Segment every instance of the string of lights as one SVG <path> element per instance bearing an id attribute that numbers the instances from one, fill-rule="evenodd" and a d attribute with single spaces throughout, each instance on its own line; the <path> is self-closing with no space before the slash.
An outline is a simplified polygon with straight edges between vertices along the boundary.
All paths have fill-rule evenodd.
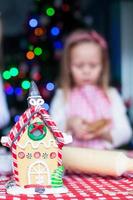
<path id="1" fill-rule="evenodd" d="M 55 1 L 47 0 L 33 0 L 33 7 L 26 19 L 24 27 L 25 31 L 25 36 L 22 38 L 20 38 L 18 52 L 16 52 L 14 60 L 8 63 L 2 73 L 4 81 L 4 85 L 5 91 L 8 97 L 13 99 L 13 103 L 11 113 L 14 123 L 19 119 L 19 115 L 21 115 L 21 110 L 18 110 L 18 107 L 23 109 L 22 105 L 26 100 L 28 91 L 30 87 L 31 80 L 34 80 L 37 84 L 39 88 L 40 92 L 43 97 L 45 101 L 44 108 L 49 111 L 50 96 L 56 88 L 55 82 L 59 69 L 59 62 L 63 47 L 64 35 L 69 33 L 73 28 L 77 26 L 81 26 L 81 24 L 75 19 L 78 14 L 78 10 L 73 6 L 70 0 L 53 0 Z M 21 51 L 21 56 L 19 56 L 19 51 Z"/>

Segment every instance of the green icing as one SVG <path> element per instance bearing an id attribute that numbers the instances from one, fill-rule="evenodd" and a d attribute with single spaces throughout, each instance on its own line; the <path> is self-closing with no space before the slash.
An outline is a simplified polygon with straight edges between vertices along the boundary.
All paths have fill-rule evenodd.
<path id="1" fill-rule="evenodd" d="M 51 176 L 51 180 L 54 180 L 59 181 L 63 178 L 55 176 Z"/>
<path id="2" fill-rule="evenodd" d="M 52 185 L 53 188 L 58 188 L 63 186 L 63 184 L 59 185 L 60 184 L 56 185 Z"/>
<path id="3" fill-rule="evenodd" d="M 63 181 L 62 180 L 64 169 L 64 167 L 62 166 L 60 166 L 52 173 L 51 178 L 51 183 L 52 187 L 56 188 L 55 187 L 57 188 L 60 187 L 64 186 L 63 185 Z"/>

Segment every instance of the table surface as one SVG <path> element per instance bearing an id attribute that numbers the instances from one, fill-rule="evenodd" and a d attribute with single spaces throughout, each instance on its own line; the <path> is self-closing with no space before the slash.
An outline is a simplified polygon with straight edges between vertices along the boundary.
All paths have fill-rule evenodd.
<path id="1" fill-rule="evenodd" d="M 95 175 L 90 176 L 88 175 L 76 175 L 72 174 L 74 175 L 68 175 L 64 176 L 64 184 L 68 189 L 69 192 L 65 194 L 44 195 L 17 195 L 13 196 L 13 195 L 6 194 L 5 185 L 5 183 L 11 178 L 8 176 L 1 176 L 0 179 L 0 200 L 6 199 L 7 200 L 33 200 L 31 199 L 38 200 L 48 199 L 53 200 L 65 200 L 63 199 L 70 200 L 75 200 L 79 199 L 90 200 L 104 200 L 108 199 L 110 200 L 133 199 L 133 178 L 130 174 L 130 176 L 125 176 L 116 178 L 112 177 L 102 177 Z"/>

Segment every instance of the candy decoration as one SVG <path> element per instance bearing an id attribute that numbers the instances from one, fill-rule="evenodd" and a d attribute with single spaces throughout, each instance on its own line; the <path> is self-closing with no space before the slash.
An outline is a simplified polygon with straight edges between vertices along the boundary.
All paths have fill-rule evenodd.
<path id="1" fill-rule="evenodd" d="M 55 152 L 51 152 L 50 154 L 50 158 L 53 159 L 56 157 L 56 153 Z"/>
<path id="2" fill-rule="evenodd" d="M 35 152 L 34 155 L 35 158 L 37 159 L 41 157 L 41 153 L 39 152 Z"/>
<path id="3" fill-rule="evenodd" d="M 32 125 L 34 126 L 32 130 L 31 129 L 31 133 L 32 133 L 37 130 L 39 129 L 40 132 L 43 133 L 43 130 L 41 130 L 45 127 L 44 126 L 43 124 L 35 123 Z"/>
<path id="4" fill-rule="evenodd" d="M 22 159 L 26 156 L 25 155 L 24 152 L 19 152 L 18 155 L 19 158 Z"/>
<path id="5" fill-rule="evenodd" d="M 63 187 L 61 186 L 63 186 L 62 175 L 63 177 L 64 167 L 63 166 L 59 166 L 51 176 L 51 184 L 53 188 Z"/>
<path id="6" fill-rule="evenodd" d="M 47 132 L 47 129 L 45 125 L 44 127 L 44 124 L 40 122 L 36 122 L 36 123 L 30 125 L 28 129 L 28 135 L 30 138 L 31 139 L 35 141 L 42 140 L 45 136 Z"/>

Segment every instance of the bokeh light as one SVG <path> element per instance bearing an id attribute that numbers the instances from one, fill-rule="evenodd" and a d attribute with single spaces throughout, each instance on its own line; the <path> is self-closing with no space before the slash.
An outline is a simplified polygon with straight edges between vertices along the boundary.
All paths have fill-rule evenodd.
<path id="1" fill-rule="evenodd" d="M 18 69 L 15 67 L 14 67 L 10 69 L 10 75 L 14 77 L 18 75 L 19 73 Z"/>
<path id="2" fill-rule="evenodd" d="M 45 34 L 46 31 L 44 30 L 46 29 L 40 28 L 39 27 L 34 30 L 34 34 L 37 36 L 41 36 Z"/>
<path id="3" fill-rule="evenodd" d="M 54 48 L 57 49 L 62 49 L 63 47 L 63 45 L 61 41 L 55 41 L 54 44 Z"/>
<path id="4" fill-rule="evenodd" d="M 36 56 L 40 56 L 42 53 L 42 49 L 40 47 L 36 47 L 34 50 L 34 52 Z"/>
<path id="5" fill-rule="evenodd" d="M 5 80 L 7 80 L 11 78 L 11 75 L 9 71 L 7 70 L 5 71 L 4 71 L 2 75 Z"/>
<path id="6" fill-rule="evenodd" d="M 47 112 L 49 109 L 49 105 L 46 103 L 44 103 L 44 107 Z"/>
<path id="7" fill-rule="evenodd" d="M 62 9 L 65 13 L 66 12 L 70 11 L 70 6 L 68 4 L 64 4 L 62 5 Z"/>
<path id="8" fill-rule="evenodd" d="M 28 48 L 30 51 L 33 51 L 34 47 L 33 45 L 29 45 Z"/>
<path id="9" fill-rule="evenodd" d="M 48 16 L 52 16 L 56 13 L 55 12 L 54 8 L 50 7 L 48 8 L 47 8 L 46 13 Z"/>
<path id="10" fill-rule="evenodd" d="M 50 91 L 54 90 L 55 86 L 54 83 L 50 82 L 48 84 L 47 82 L 46 88 L 49 92 Z"/>
<path id="11" fill-rule="evenodd" d="M 26 54 L 26 58 L 30 60 L 32 60 L 35 56 L 33 51 L 28 51 Z"/>
<path id="12" fill-rule="evenodd" d="M 56 27 L 52 27 L 51 32 L 52 35 L 55 36 L 59 35 L 60 33 L 60 29 L 59 28 L 55 26 Z"/>
<path id="13" fill-rule="evenodd" d="M 15 94 L 18 96 L 22 95 L 23 91 L 22 92 L 22 88 L 18 87 L 16 88 L 15 89 Z"/>
<path id="14" fill-rule="evenodd" d="M 19 121 L 20 115 L 16 115 L 14 118 L 14 121 L 15 123 Z"/>
<path id="15" fill-rule="evenodd" d="M 21 85 L 24 90 L 28 90 L 30 87 L 30 81 L 26 80 L 24 80 L 21 84 Z"/>
<path id="16" fill-rule="evenodd" d="M 40 73 L 38 72 L 34 72 L 32 75 L 32 79 L 36 81 L 39 81 L 42 77 Z"/>
<path id="17" fill-rule="evenodd" d="M 32 28 L 37 27 L 38 23 L 37 19 L 33 18 L 29 20 L 29 24 Z"/>
<path id="18" fill-rule="evenodd" d="M 14 93 L 14 89 L 13 88 L 10 84 L 6 84 L 5 87 L 5 91 L 7 95 L 12 95 Z"/>

